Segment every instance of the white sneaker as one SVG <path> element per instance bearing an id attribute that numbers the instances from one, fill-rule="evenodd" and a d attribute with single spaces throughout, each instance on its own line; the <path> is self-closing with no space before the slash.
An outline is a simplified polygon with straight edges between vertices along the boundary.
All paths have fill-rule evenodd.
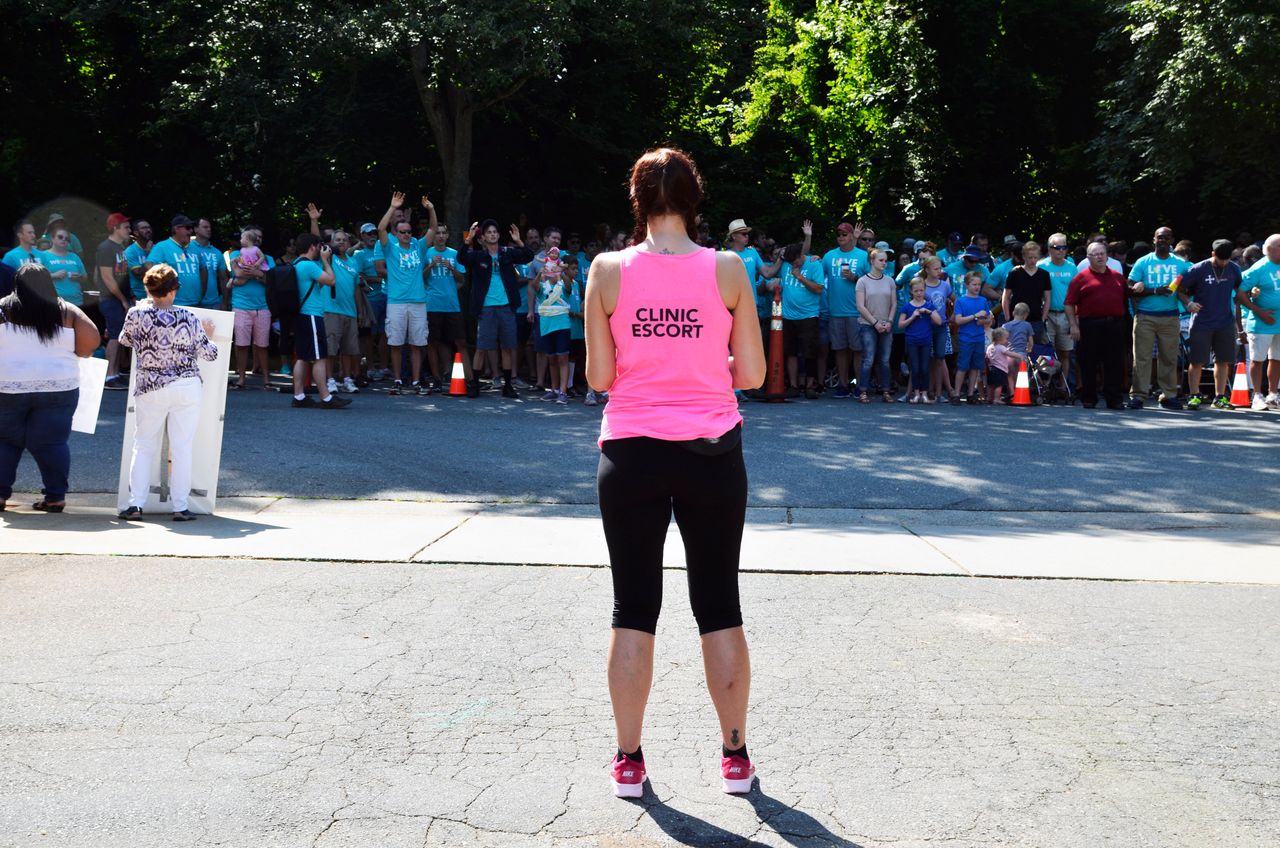
<path id="1" fill-rule="evenodd" d="M 337 381 L 332 377 L 327 378 L 327 393 L 331 395 L 334 393 L 339 391 L 339 387 Z"/>
<path id="2" fill-rule="evenodd" d="M 584 401 L 584 406 L 596 406 L 598 403 L 596 392 L 593 390 L 589 390 L 586 395 Z"/>
<path id="3" fill-rule="evenodd" d="M 1253 396 L 1251 407 L 1252 411 L 1264 411 L 1268 409 L 1268 403 L 1262 394 L 1256 392 Z"/>
<path id="4" fill-rule="evenodd" d="M 359 393 L 359 388 L 351 377 L 346 377 L 343 381 L 343 391 L 350 393 Z"/>
<path id="5" fill-rule="evenodd" d="M 1274 392 L 1267 395 L 1264 399 L 1267 409 L 1272 410 L 1280 410 L 1280 395 Z"/>

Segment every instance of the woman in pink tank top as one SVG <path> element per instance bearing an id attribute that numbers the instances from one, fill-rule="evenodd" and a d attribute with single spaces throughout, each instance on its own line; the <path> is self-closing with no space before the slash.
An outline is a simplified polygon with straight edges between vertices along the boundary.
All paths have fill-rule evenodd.
<path id="1" fill-rule="evenodd" d="M 746 750 L 746 719 L 750 672 L 736 580 L 747 496 L 747 481 L 741 446 L 741 419 L 733 390 L 759 387 L 764 378 L 765 364 L 754 296 L 740 257 L 697 247 L 696 211 L 703 198 L 702 179 L 693 161 L 681 151 L 664 148 L 647 152 L 632 168 L 630 195 L 636 227 L 634 247 L 598 256 L 590 268 L 585 311 L 588 380 L 593 391 L 610 393 L 601 426 L 598 491 L 614 586 L 614 608 L 608 658 L 608 677 L 617 733 L 617 750 L 612 766 L 613 791 L 620 797 L 641 797 L 646 776 L 641 743 L 643 717 L 652 679 L 654 636 L 661 603 L 663 545 L 671 517 L 675 517 L 685 547 L 691 605 L 699 627 L 709 688 L 722 728 L 721 775 L 725 792 L 749 792 L 755 771 Z"/>

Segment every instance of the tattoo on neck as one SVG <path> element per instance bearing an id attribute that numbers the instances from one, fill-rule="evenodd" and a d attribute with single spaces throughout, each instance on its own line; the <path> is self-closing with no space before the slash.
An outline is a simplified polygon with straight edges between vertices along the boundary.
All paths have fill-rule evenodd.
<path id="1" fill-rule="evenodd" d="M 658 251 L 662 254 L 669 255 L 674 255 L 674 252 L 672 250 L 663 248 L 661 251 Z"/>
<path id="2" fill-rule="evenodd" d="M 739 741 L 739 730 L 735 728 L 731 733 L 731 743 L 735 746 L 737 746 Z"/>

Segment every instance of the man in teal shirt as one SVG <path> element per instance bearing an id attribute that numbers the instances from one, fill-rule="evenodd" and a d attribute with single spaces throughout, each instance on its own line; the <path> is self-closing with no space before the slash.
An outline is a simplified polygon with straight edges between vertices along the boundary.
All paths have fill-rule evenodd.
<path id="1" fill-rule="evenodd" d="M 868 252 L 855 245 L 857 233 L 854 226 L 847 222 L 841 222 L 836 229 L 837 246 L 826 253 L 821 260 L 825 278 L 829 312 L 829 334 L 830 346 L 835 355 L 839 384 L 833 393 L 835 398 L 842 399 L 850 397 L 850 375 L 859 373 L 862 355 L 856 298 L 856 286 L 858 279 L 870 270 Z"/>
<path id="2" fill-rule="evenodd" d="M 211 221 L 206 218 L 199 218 L 196 224 L 193 241 L 189 249 L 195 251 L 200 258 L 203 293 L 199 306 L 210 309 L 220 309 L 228 277 L 226 262 L 221 253 L 211 242 L 212 228 Z"/>
<path id="3" fill-rule="evenodd" d="M 132 224 L 132 235 L 133 241 L 124 251 L 129 270 L 129 284 L 135 300 L 140 301 L 148 299 L 148 294 L 143 283 L 143 276 L 145 272 L 147 255 L 153 246 L 152 239 L 152 226 L 144 219 L 136 219 Z"/>
<path id="4" fill-rule="evenodd" d="M 382 270 L 378 269 L 380 255 L 376 224 L 365 222 L 360 229 L 360 245 L 352 255 L 372 314 L 372 325 L 367 334 L 360 334 L 363 353 L 370 365 L 367 378 L 374 381 L 382 379 L 390 373 L 387 369 L 386 322 L 385 261 Z"/>
<path id="5" fill-rule="evenodd" d="M 1134 302 L 1135 312 L 1133 338 L 1133 377 L 1128 406 L 1132 409 L 1141 408 L 1150 382 L 1153 345 L 1157 350 L 1156 369 L 1160 405 L 1167 409 L 1180 409 L 1178 360 L 1180 340 L 1179 302 L 1175 293 L 1175 282 L 1191 267 L 1191 263 L 1171 253 L 1174 240 L 1171 228 L 1161 226 L 1154 234 L 1155 251 L 1140 258 L 1130 272 L 1130 292 Z"/>
<path id="6" fill-rule="evenodd" d="M 294 335 L 296 359 L 292 373 L 294 394 L 292 406 L 298 408 L 318 406 L 305 392 L 308 378 L 312 379 L 322 396 L 320 408 L 335 409 L 350 406 L 351 400 L 337 397 L 328 387 L 327 351 L 327 335 L 324 323 L 325 303 L 329 295 L 327 289 L 335 284 L 329 247 L 320 245 L 320 238 L 309 232 L 299 235 L 295 241 L 298 258 L 294 263 L 301 311 L 295 319 Z"/>
<path id="7" fill-rule="evenodd" d="M 787 246 L 783 253 L 779 282 L 773 286 L 781 285 L 783 326 L 788 375 L 792 386 L 798 388 L 798 356 L 804 356 L 806 363 L 805 398 L 817 399 L 819 328 L 820 298 L 826 286 L 826 279 L 820 259 L 805 255 L 802 244 L 796 243 Z"/>
<path id="8" fill-rule="evenodd" d="M 383 253 L 387 276 L 387 335 L 394 381 L 389 394 L 399 395 L 404 391 L 401 373 L 401 349 L 406 343 L 410 346 L 411 390 L 419 395 L 428 393 L 420 380 L 423 353 L 428 340 L 426 305 L 427 298 L 423 267 L 422 246 L 412 237 L 412 229 L 407 215 L 396 216 L 397 211 L 403 207 L 404 193 L 395 192 L 388 209 L 378 224 L 378 237 Z M 427 197 L 423 195 L 422 204 L 429 213 L 429 225 L 433 231 L 437 224 L 435 209 Z M 399 217 L 399 222 L 394 225 L 394 239 L 388 232 L 392 219 Z"/>
<path id="9" fill-rule="evenodd" d="M 1054 347 L 1065 378 L 1069 378 L 1071 353 L 1074 347 L 1069 320 L 1065 312 L 1065 298 L 1071 281 L 1079 272 L 1069 253 L 1069 241 L 1064 233 L 1055 233 L 1047 239 L 1048 256 L 1037 263 L 1037 267 L 1045 270 L 1049 274 L 1051 287 L 1049 312 L 1045 324 L 1045 340 Z M 1007 320 L 1013 316 L 1005 316 Z"/>
<path id="10" fill-rule="evenodd" d="M 163 263 L 175 269 L 180 285 L 173 303 L 179 306 L 200 306 L 202 301 L 201 254 L 191 244 L 196 222 L 181 213 L 171 219 L 171 237 L 155 245 L 147 255 L 145 269 Z"/>
<path id="11" fill-rule="evenodd" d="M 334 284 L 324 299 L 324 318 L 328 351 L 332 360 L 329 379 L 329 391 L 359 392 L 354 379 L 358 372 L 360 353 L 357 322 L 357 291 L 359 273 L 357 263 L 349 254 L 350 238 L 344 230 L 335 230 L 331 236 L 332 247 L 331 266 L 334 276 Z"/>
<path id="12" fill-rule="evenodd" d="M 450 377 L 453 354 L 461 356 L 468 391 L 478 396 L 480 387 L 473 380 L 465 326 L 458 295 L 459 288 L 465 280 L 465 269 L 457 260 L 457 250 L 448 247 L 449 229 L 447 223 L 438 223 L 433 233 L 432 244 L 423 252 L 427 279 L 428 360 L 433 380 L 433 388 L 442 392 Z"/>
<path id="13" fill-rule="evenodd" d="M 6 253 L 1 261 L 15 271 L 24 263 L 29 262 L 40 264 L 39 252 L 35 248 L 37 240 L 34 225 L 29 221 L 23 220 L 14 226 L 14 235 L 17 243 L 15 247 Z"/>
<path id="14" fill-rule="evenodd" d="M 1280 394 L 1276 391 L 1280 380 L 1280 286 L 1280 234 L 1273 234 L 1264 241 L 1264 257 L 1245 271 L 1237 291 L 1237 301 L 1244 310 L 1244 328 L 1248 342 L 1251 377 L 1255 391 L 1251 409 L 1258 411 L 1265 409 L 1280 410 Z M 1269 391 L 1264 397 L 1262 390 L 1265 367 Z"/>

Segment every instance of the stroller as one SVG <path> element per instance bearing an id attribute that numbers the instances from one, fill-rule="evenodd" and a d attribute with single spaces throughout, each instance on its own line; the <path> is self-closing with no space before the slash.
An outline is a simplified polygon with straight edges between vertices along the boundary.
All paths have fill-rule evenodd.
<path id="1" fill-rule="evenodd" d="M 1056 357 L 1056 352 L 1051 345 L 1035 344 L 1028 362 L 1028 370 L 1037 404 L 1050 405 L 1060 402 L 1069 406 L 1074 405 L 1075 398 L 1063 372 L 1062 364 Z"/>

